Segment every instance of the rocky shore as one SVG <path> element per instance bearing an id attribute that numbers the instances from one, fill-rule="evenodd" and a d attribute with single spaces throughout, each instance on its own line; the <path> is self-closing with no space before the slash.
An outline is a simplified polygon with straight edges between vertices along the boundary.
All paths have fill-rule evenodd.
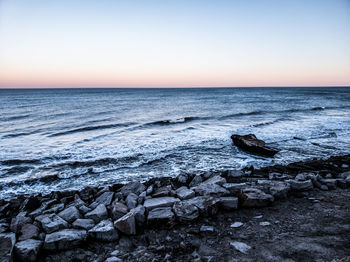
<path id="1" fill-rule="evenodd" d="M 165 177 L 152 179 L 144 183 L 135 181 L 124 185 L 118 184 L 97 188 L 87 187 L 80 191 L 53 192 L 49 195 L 22 196 L 9 200 L 0 200 L 0 261 L 104 261 L 108 262 L 125 261 L 350 261 L 350 155 L 333 157 L 328 159 L 294 163 L 285 166 L 277 165 L 256 170 L 252 167 L 241 170 L 231 170 L 198 174 L 182 174 L 175 178 Z"/>

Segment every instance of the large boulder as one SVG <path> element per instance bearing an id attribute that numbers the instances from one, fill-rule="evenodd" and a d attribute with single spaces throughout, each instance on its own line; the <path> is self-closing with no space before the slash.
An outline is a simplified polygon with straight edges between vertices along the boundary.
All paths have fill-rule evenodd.
<path id="1" fill-rule="evenodd" d="M 202 184 L 213 184 L 224 185 L 222 184 L 226 183 L 226 179 L 218 175 L 214 176 L 204 181 Z"/>
<path id="2" fill-rule="evenodd" d="M 305 191 L 312 190 L 313 188 L 313 184 L 311 180 L 302 181 L 294 180 L 286 180 L 286 182 L 290 184 L 292 190 L 297 191 Z"/>
<path id="3" fill-rule="evenodd" d="M 173 204 L 180 201 L 178 198 L 170 197 L 160 197 L 158 198 L 152 198 L 145 200 L 144 205 L 144 206 L 147 210 L 151 210 L 155 208 L 164 207 L 169 207 L 173 206 Z"/>
<path id="4" fill-rule="evenodd" d="M 12 254 L 13 250 L 16 240 L 16 235 L 13 233 L 1 233 L 0 236 L 0 262 L 5 262 L 12 261 Z"/>
<path id="5" fill-rule="evenodd" d="M 41 215 L 35 218 L 36 221 L 40 222 L 42 227 L 46 233 L 51 233 L 58 230 L 63 229 L 68 227 L 68 223 L 63 219 L 57 215 L 55 214 L 44 214 L 46 215 Z"/>
<path id="6" fill-rule="evenodd" d="M 199 216 L 199 209 L 194 205 L 187 202 L 178 202 L 174 204 L 173 209 L 177 219 L 181 222 L 188 222 L 197 219 Z"/>
<path id="7" fill-rule="evenodd" d="M 103 193 L 94 201 L 97 202 L 99 204 L 103 204 L 107 206 L 111 204 L 112 201 L 114 196 L 114 192 L 107 191 Z"/>
<path id="8" fill-rule="evenodd" d="M 19 236 L 18 240 L 21 241 L 33 238 L 37 238 L 39 234 L 39 229 L 36 225 L 30 224 L 23 224 L 19 232 Z"/>
<path id="9" fill-rule="evenodd" d="M 231 194 L 236 195 L 244 188 L 247 187 L 247 183 L 226 183 L 221 186 L 228 190 Z"/>
<path id="10" fill-rule="evenodd" d="M 130 193 L 134 193 L 138 195 L 142 192 L 145 191 L 146 187 L 141 183 L 136 181 L 137 182 L 131 182 L 123 186 L 120 190 L 121 194 L 125 197 L 129 195 Z"/>
<path id="11" fill-rule="evenodd" d="M 25 216 L 26 212 L 20 212 L 16 217 L 12 218 L 10 226 L 10 230 L 14 233 L 18 233 L 21 227 L 25 224 L 32 223 L 32 219 L 28 217 Z"/>
<path id="12" fill-rule="evenodd" d="M 81 229 L 88 230 L 94 227 L 95 225 L 95 223 L 93 219 L 78 219 L 74 221 L 72 225 L 74 227 L 72 228 Z"/>
<path id="13" fill-rule="evenodd" d="M 38 255 L 42 245 L 42 241 L 38 240 L 30 239 L 26 239 L 28 240 L 21 241 L 16 243 L 15 248 L 15 256 L 19 261 L 26 262 L 33 262 L 37 261 Z"/>
<path id="14" fill-rule="evenodd" d="M 173 225 L 175 220 L 175 216 L 170 207 L 159 207 L 161 208 L 157 208 L 153 209 L 149 212 L 147 222 L 149 226 L 157 226 L 164 225 L 171 226 Z"/>
<path id="15" fill-rule="evenodd" d="M 136 207 L 137 205 L 138 196 L 136 194 L 132 193 L 130 193 L 127 197 L 125 201 L 128 208 L 131 209 Z"/>
<path id="16" fill-rule="evenodd" d="M 88 236 L 92 238 L 92 239 L 109 242 L 114 241 L 116 241 L 119 237 L 119 236 L 116 229 L 114 228 L 113 223 L 110 219 L 108 219 L 102 221 L 88 231 Z"/>
<path id="17" fill-rule="evenodd" d="M 70 206 L 72 207 L 69 207 L 60 212 L 58 215 L 59 216 L 63 219 L 69 223 L 71 223 L 77 219 L 82 217 L 79 211 L 75 206 Z"/>
<path id="18" fill-rule="evenodd" d="M 241 191 L 239 195 L 239 197 L 243 207 L 264 207 L 269 205 L 274 201 L 274 197 L 272 195 L 264 193 L 262 190 L 252 187 L 248 188 L 246 188 Z"/>
<path id="19" fill-rule="evenodd" d="M 130 212 L 134 213 L 135 221 L 137 229 L 137 230 L 142 231 L 145 223 L 146 218 L 145 217 L 145 212 L 146 210 L 144 206 L 138 205 L 140 206 L 138 206 L 130 211 Z"/>
<path id="20" fill-rule="evenodd" d="M 65 229 L 60 231 L 49 234 L 46 235 L 44 245 L 44 249 L 52 251 L 71 249 L 79 245 L 84 241 L 86 240 L 87 234 L 85 230 L 69 229 Z"/>
<path id="21" fill-rule="evenodd" d="M 191 189 L 189 189 L 185 186 L 183 186 L 181 187 L 176 190 L 176 194 L 179 199 L 184 200 L 189 199 L 195 196 L 195 192 Z"/>
<path id="22" fill-rule="evenodd" d="M 209 196 L 198 196 L 187 200 L 185 200 L 182 202 L 186 205 L 192 205 L 198 208 L 200 215 L 207 216 L 213 215 L 217 213 L 218 209 L 218 207 L 219 199 Z"/>
<path id="23" fill-rule="evenodd" d="M 128 213 L 128 207 L 124 204 L 120 202 L 115 201 L 112 205 L 112 209 L 111 214 L 113 219 L 116 220 Z"/>
<path id="24" fill-rule="evenodd" d="M 129 212 L 127 214 L 115 221 L 114 226 L 123 233 L 127 235 L 135 235 L 136 233 L 135 213 L 136 212 Z"/>
<path id="25" fill-rule="evenodd" d="M 262 140 L 257 139 L 255 135 L 253 134 L 250 134 L 246 135 L 242 135 L 244 136 L 238 135 L 232 135 L 231 138 L 234 144 L 235 145 L 239 148 L 250 153 L 269 157 L 273 157 L 278 151 L 269 147 L 265 146 L 265 142 Z"/>
<path id="26" fill-rule="evenodd" d="M 108 215 L 107 210 L 104 204 L 99 204 L 95 209 L 85 214 L 85 218 L 88 218 L 93 219 L 95 223 L 99 223 L 99 222 L 108 218 Z"/>
<path id="27" fill-rule="evenodd" d="M 257 184 L 263 187 L 267 193 L 271 194 L 274 198 L 278 199 L 282 199 L 287 197 L 288 193 L 290 190 L 291 189 L 290 184 L 287 183 L 282 181 L 268 180 L 259 180 L 258 179 Z"/>

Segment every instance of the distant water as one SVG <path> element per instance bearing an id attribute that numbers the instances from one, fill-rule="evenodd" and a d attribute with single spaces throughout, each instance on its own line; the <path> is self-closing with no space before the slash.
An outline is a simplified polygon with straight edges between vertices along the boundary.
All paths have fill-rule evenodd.
<path id="1" fill-rule="evenodd" d="M 278 163 L 284 163 L 318 157 L 350 153 L 350 88 L 333 88 L 242 88 L 208 89 L 68 89 L 0 90 L 0 198 L 16 194 L 61 190 L 112 183 L 158 176 L 176 175 L 182 172 L 194 172 L 240 168 L 251 165 L 258 167 Z M 233 133 L 244 134 L 253 133 L 273 146 L 281 150 L 274 159 L 259 157 L 240 152 L 231 142 L 230 137 Z"/>

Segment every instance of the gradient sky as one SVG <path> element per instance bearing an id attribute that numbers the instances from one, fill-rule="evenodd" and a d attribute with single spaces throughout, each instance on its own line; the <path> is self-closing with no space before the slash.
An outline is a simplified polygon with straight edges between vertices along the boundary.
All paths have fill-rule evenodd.
<path id="1" fill-rule="evenodd" d="M 315 86 L 350 85 L 350 0 L 244 0 L 238 1 L 210 0 L 127 0 L 123 1 L 85 0 L 36 1 L 32 0 L 0 0 L 0 87 L 190 87 L 213 86 Z"/>

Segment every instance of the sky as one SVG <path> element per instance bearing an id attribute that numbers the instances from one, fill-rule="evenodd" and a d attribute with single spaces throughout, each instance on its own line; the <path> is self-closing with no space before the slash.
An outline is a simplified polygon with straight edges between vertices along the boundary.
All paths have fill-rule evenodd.
<path id="1" fill-rule="evenodd" d="M 0 88 L 73 87 L 224 87 L 247 86 L 350 86 L 350 0 L 243 0 L 239 1 L 211 0 L 93 0 L 62 0 L 58 1 L 20 0 L 0 0 Z"/>

